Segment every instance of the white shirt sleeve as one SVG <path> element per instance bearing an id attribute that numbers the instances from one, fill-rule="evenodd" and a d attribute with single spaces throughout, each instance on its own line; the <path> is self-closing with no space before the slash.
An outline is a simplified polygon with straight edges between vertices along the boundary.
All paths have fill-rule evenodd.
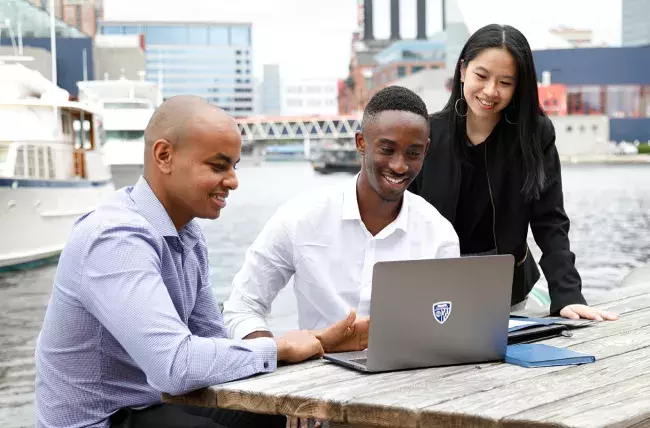
<path id="1" fill-rule="evenodd" d="M 224 321 L 229 337 L 240 339 L 255 331 L 270 331 L 266 319 L 271 310 L 272 303 L 281 289 L 285 287 L 289 280 L 295 272 L 293 257 L 293 226 L 287 216 L 291 210 L 280 209 L 266 224 L 259 235 L 247 251 L 244 263 L 241 269 L 234 277 L 232 291 L 229 298 L 224 304 L 223 313 Z"/>
<path id="2" fill-rule="evenodd" d="M 440 244 L 436 252 L 435 258 L 460 258 L 460 247 L 458 235 L 450 222 L 441 215 L 438 215 L 439 220 L 437 226 L 439 231 L 444 231 L 445 239 Z"/>

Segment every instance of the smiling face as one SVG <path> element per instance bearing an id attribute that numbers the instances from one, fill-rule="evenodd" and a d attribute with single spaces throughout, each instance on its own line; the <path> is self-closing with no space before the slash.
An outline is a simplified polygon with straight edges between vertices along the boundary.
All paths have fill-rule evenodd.
<path id="1" fill-rule="evenodd" d="M 474 59 L 461 67 L 461 80 L 463 84 L 463 96 L 467 102 L 469 113 L 479 118 L 488 118 L 497 115 L 511 103 L 514 95 L 517 83 L 517 63 L 511 54 L 503 48 L 488 48 L 479 53 Z"/>
<path id="2" fill-rule="evenodd" d="M 241 138 L 237 128 L 233 121 L 225 120 L 208 110 L 202 115 L 198 115 L 189 121 L 176 144 L 171 144 L 165 140 L 157 140 L 153 148 L 154 157 L 165 178 L 167 209 L 177 227 L 186 223 L 195 218 L 217 219 L 221 211 L 226 205 L 226 199 L 231 191 L 238 187 L 238 181 L 235 171 L 235 167 L 240 158 L 241 148 Z"/>
<path id="3" fill-rule="evenodd" d="M 363 155 L 362 180 L 367 182 L 372 190 L 385 202 L 394 202 L 400 200 L 404 192 L 421 170 L 429 139 L 429 129 L 427 120 L 422 116 L 408 111 L 388 110 L 380 113 L 365 126 L 363 132 L 357 133 L 356 138 L 357 150 Z"/>

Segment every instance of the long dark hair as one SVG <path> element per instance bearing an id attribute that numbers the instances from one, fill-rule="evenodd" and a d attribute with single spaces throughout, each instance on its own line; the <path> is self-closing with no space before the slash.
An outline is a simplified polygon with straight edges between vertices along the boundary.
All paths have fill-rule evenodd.
<path id="1" fill-rule="evenodd" d="M 466 156 L 464 146 L 466 139 L 466 119 L 455 112 L 456 101 L 461 97 L 461 67 L 465 66 L 484 50 L 491 48 L 504 48 L 515 58 L 517 66 L 517 83 L 511 104 L 501 112 L 508 114 L 508 120 L 515 124 L 507 126 L 516 127 L 520 147 L 518 151 L 521 155 L 526 174 L 526 178 L 521 189 L 527 200 L 537 199 L 545 184 L 546 175 L 541 144 L 537 132 L 541 120 L 545 114 L 539 103 L 536 73 L 531 49 L 527 40 L 521 32 L 511 26 L 492 24 L 477 30 L 468 40 L 462 50 L 456 66 L 449 100 L 441 113 L 449 117 L 451 140 L 456 154 L 463 160 Z"/>

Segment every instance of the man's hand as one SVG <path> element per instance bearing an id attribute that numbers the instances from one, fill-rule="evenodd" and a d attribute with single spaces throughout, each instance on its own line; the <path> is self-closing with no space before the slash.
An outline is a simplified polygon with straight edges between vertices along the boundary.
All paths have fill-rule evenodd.
<path id="1" fill-rule="evenodd" d="M 296 363 L 312 358 L 319 358 L 325 353 L 320 341 L 313 335 L 307 331 L 301 330 L 288 332 L 280 338 L 274 338 L 277 344 L 277 358 L 278 362 Z"/>
<path id="2" fill-rule="evenodd" d="M 323 330 L 312 332 L 320 340 L 325 352 L 335 352 L 358 351 L 366 349 L 368 345 L 368 340 L 370 317 L 356 318 L 356 310 L 352 309 L 346 319 L 344 319 Z"/>
<path id="3" fill-rule="evenodd" d="M 581 318 L 599 321 L 607 320 L 612 321 L 617 320 L 619 316 L 617 313 L 607 311 L 597 308 L 595 308 L 580 304 L 567 305 L 560 311 L 560 315 L 563 317 L 576 320 Z"/>

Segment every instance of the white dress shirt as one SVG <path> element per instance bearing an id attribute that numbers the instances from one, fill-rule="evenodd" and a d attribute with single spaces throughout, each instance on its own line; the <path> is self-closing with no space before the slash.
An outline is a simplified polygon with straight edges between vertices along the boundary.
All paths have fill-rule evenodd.
<path id="1" fill-rule="evenodd" d="M 406 191 L 401 209 L 396 219 L 375 236 L 368 231 L 361 219 L 356 194 L 357 176 L 342 186 L 320 193 L 292 200 L 280 207 L 268 222 L 247 252 L 244 265 L 234 278 L 231 296 L 224 304 L 224 321 L 230 338 L 242 338 L 255 331 L 270 331 L 265 318 L 270 312 L 272 303 L 280 290 L 294 277 L 294 291 L 297 301 L 299 329 L 324 329 L 347 316 L 350 308 L 356 308 L 358 316 L 369 315 L 373 266 L 380 261 L 460 257 L 459 241 L 453 226 L 434 207 L 419 196 Z"/>

